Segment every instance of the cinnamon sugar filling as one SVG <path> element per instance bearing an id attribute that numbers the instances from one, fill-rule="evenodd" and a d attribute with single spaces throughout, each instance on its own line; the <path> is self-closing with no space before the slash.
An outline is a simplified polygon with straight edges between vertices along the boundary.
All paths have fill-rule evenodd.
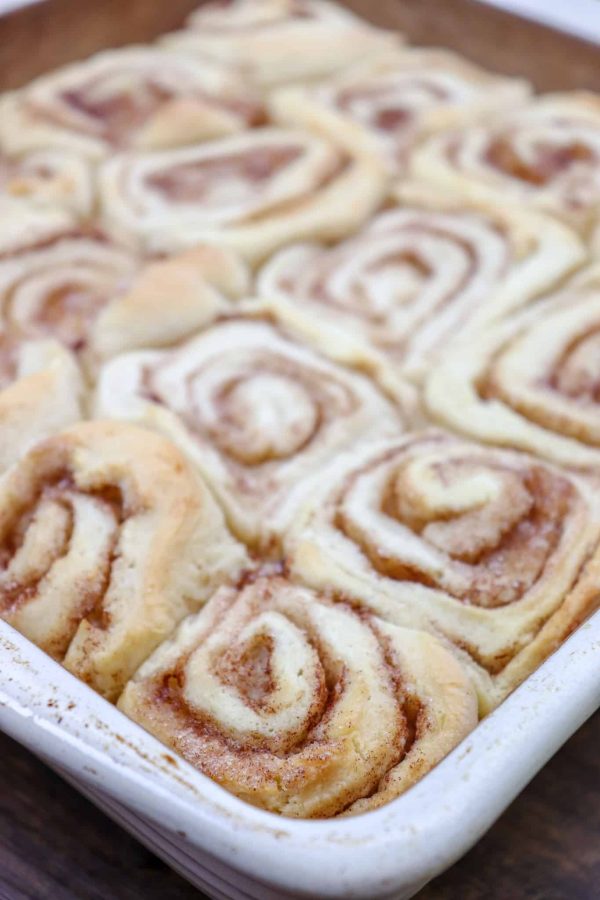
<path id="1" fill-rule="evenodd" d="M 209 421 L 195 398 L 196 385 L 211 376 L 213 368 L 222 362 L 222 357 L 209 361 L 186 376 L 185 387 L 187 402 L 185 410 L 175 409 L 191 432 L 211 441 L 225 457 L 235 464 L 246 467 L 257 467 L 282 461 L 296 454 L 305 452 L 330 422 L 353 413 L 358 402 L 346 385 L 293 359 L 269 351 L 252 350 L 238 353 L 239 361 L 233 374 L 227 373 L 223 381 L 218 381 L 209 396 L 211 416 Z M 167 362 L 155 367 L 147 367 L 141 380 L 142 395 L 153 402 L 172 408 L 167 397 L 162 396 L 157 385 L 155 371 Z"/>
<path id="2" fill-rule="evenodd" d="M 305 639 L 317 654 L 319 674 L 315 698 L 309 715 L 300 729 L 289 735 L 265 737 L 248 735 L 243 738 L 229 733 L 218 721 L 190 706 L 184 695 L 188 659 L 195 649 L 177 661 L 176 665 L 147 683 L 145 690 L 149 709 L 155 709 L 158 716 L 166 712 L 170 722 L 169 729 L 175 746 L 188 760 L 212 777 L 237 778 L 229 763 L 224 771 L 212 747 L 205 747 L 205 742 L 219 742 L 239 758 L 241 787 L 245 789 L 258 789 L 272 783 L 285 791 L 285 770 L 273 769 L 269 761 L 271 757 L 290 762 L 290 787 L 302 768 L 301 758 L 307 753 L 306 766 L 312 758 L 324 761 L 335 753 L 337 739 L 327 734 L 328 723 L 346 689 L 349 673 L 335 664 L 319 640 L 319 635 L 304 623 L 300 626 Z M 375 795 L 391 769 L 400 763 L 428 727 L 420 703 L 407 689 L 400 667 L 387 638 L 361 616 L 362 623 L 377 637 L 381 657 L 380 666 L 397 702 L 397 746 L 383 772 L 375 758 L 370 769 L 368 757 L 361 760 L 365 766 L 364 786 L 339 801 L 340 813 L 357 800 Z M 261 637 L 241 647 L 234 646 L 213 662 L 213 671 L 224 685 L 231 686 L 250 708 L 272 712 L 268 699 L 275 687 L 270 659 L 277 647 Z M 267 590 L 255 610 L 257 615 L 271 607 Z"/>
<path id="3" fill-rule="evenodd" d="M 578 410 L 585 410 L 595 417 L 600 399 L 600 367 L 597 362 L 600 343 L 600 327 L 594 323 L 589 326 L 585 332 L 568 341 L 552 368 L 536 385 L 550 394 L 555 393 L 572 401 Z M 568 410 L 551 407 L 551 395 L 546 403 L 542 396 L 537 403 L 513 393 L 496 374 L 496 368 L 506 348 L 500 348 L 490 359 L 486 371 L 479 376 L 475 382 L 476 393 L 485 401 L 500 400 L 530 421 L 547 430 L 570 437 L 590 447 L 600 446 L 592 431 L 576 418 L 569 415 Z"/>
<path id="4" fill-rule="evenodd" d="M 78 496 L 85 496 L 98 506 L 100 512 L 111 524 L 112 535 L 105 553 L 98 557 L 94 578 L 78 586 L 80 601 L 67 626 L 46 650 L 55 657 L 62 660 L 81 621 L 85 619 L 97 628 L 104 630 L 110 626 L 110 616 L 103 604 L 110 582 L 113 564 L 116 557 L 120 529 L 128 515 L 120 488 L 114 485 L 83 492 L 77 486 L 69 469 L 59 469 L 47 474 L 47 479 L 27 497 L 20 497 L 21 505 L 15 510 L 1 537 L 0 552 L 0 610 L 4 613 L 14 612 L 36 597 L 44 580 L 55 565 L 69 555 L 76 522 L 75 502 Z M 36 532 L 42 535 L 50 529 L 50 553 L 45 549 L 41 559 L 29 557 L 39 549 Z M 22 554 L 26 554 L 20 565 L 21 576 L 12 577 L 8 574 L 11 565 Z"/>
<path id="5" fill-rule="evenodd" d="M 393 580 L 413 582 L 449 593 L 462 603 L 493 609 L 519 602 L 537 583 L 552 560 L 563 533 L 564 523 L 574 501 L 574 489 L 567 480 L 537 465 L 528 470 L 517 474 L 522 487 L 520 497 L 510 493 L 503 499 L 504 509 L 490 509 L 489 520 L 485 522 L 485 511 L 476 510 L 477 519 L 470 522 L 468 513 L 411 509 L 410 499 L 400 506 L 397 491 L 398 470 L 392 472 L 387 480 L 385 491 L 377 503 L 383 528 L 387 519 L 405 526 L 427 543 L 435 536 L 434 547 L 446 555 L 449 565 L 458 565 L 468 581 L 468 589 L 456 594 L 444 580 L 442 572 L 438 578 L 430 571 L 421 570 L 414 564 L 382 550 L 376 539 L 368 541 L 361 527 L 343 507 L 344 497 L 368 470 L 358 470 L 346 483 L 335 504 L 334 524 L 347 538 L 357 545 L 378 573 Z M 452 464 L 441 463 L 438 468 L 451 474 Z M 461 468 L 469 464 L 469 459 L 460 463 Z M 501 476 L 502 468 L 493 466 Z M 385 462 L 382 458 L 372 468 Z"/>
<path id="6" fill-rule="evenodd" d="M 172 203 L 202 203 L 206 198 L 212 184 L 231 179 L 259 187 L 302 156 L 302 149 L 294 146 L 282 147 L 265 146 L 253 150 L 212 159 L 206 159 L 171 167 L 162 172 L 154 174 L 147 179 L 148 186 L 164 195 Z"/>

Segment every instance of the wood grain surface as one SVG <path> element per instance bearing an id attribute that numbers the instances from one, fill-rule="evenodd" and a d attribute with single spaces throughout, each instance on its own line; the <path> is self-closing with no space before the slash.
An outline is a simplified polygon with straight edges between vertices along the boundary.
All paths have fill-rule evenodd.
<path id="1" fill-rule="evenodd" d="M 202 896 L 137 843 L 43 765 L 8 738 L 0 734 L 0 899 L 5 900 L 198 900 Z M 520 796 L 489 833 L 463 860 L 417 895 L 419 900 L 596 900 L 600 894 L 600 712 L 580 730 Z"/>

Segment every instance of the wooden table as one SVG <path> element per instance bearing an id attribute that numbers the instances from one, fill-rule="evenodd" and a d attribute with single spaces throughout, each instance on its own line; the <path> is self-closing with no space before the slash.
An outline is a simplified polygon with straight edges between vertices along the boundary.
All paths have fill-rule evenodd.
<path id="1" fill-rule="evenodd" d="M 193 900 L 201 896 L 19 746 L 0 734 L 0 900 Z M 600 895 L 600 714 L 595 715 L 557 755 L 474 850 L 458 864 L 421 893 L 418 900 L 573 900 L 596 900 Z"/>

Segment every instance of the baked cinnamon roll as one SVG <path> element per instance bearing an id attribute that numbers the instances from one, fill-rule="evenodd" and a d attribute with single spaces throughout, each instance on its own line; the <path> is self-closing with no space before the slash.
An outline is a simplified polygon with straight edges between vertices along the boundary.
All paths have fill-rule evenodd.
<path id="1" fill-rule="evenodd" d="M 429 375 L 424 398 L 431 416 L 455 429 L 485 442 L 522 449 L 573 468 L 595 471 L 600 463 L 600 424 L 598 355 L 600 324 L 600 267 L 595 265 L 577 274 L 560 292 L 498 328 L 485 329 L 474 342 L 459 343 Z"/>
<path id="2" fill-rule="evenodd" d="M 42 148 L 74 151 L 85 156 L 97 159 L 117 149 L 155 149 L 192 143 L 236 132 L 261 121 L 263 114 L 261 103 L 245 84 L 241 74 L 204 59 L 200 61 L 165 52 L 157 48 L 140 46 L 104 52 L 41 77 L 20 90 L 5 95 L 0 101 L 0 142 L 11 154 Z"/>
<path id="3" fill-rule="evenodd" d="M 9 333 L 20 338 L 53 337 L 89 364 L 118 352 L 142 346 L 160 346 L 193 332 L 228 306 L 225 294 L 238 296 L 248 288 L 248 275 L 243 265 L 233 254 L 215 247 L 200 247 L 170 259 L 150 261 L 113 241 L 100 231 L 69 227 L 50 234 L 36 245 L 0 258 L 0 319 Z"/>
<path id="4" fill-rule="evenodd" d="M 245 564 L 245 553 L 227 532 L 222 516 L 209 493 L 174 447 L 159 436 L 119 423 L 92 422 L 76 425 L 38 444 L 0 479 L 0 616 L 109 699 L 115 699 L 138 666 L 184 616 L 201 605 L 216 586 Z"/>
<path id="5" fill-rule="evenodd" d="M 27 202 L 0 196 L 0 261 L 52 240 L 58 235 L 75 227 L 75 217 L 68 210 L 52 207 L 38 207 Z"/>
<path id="6" fill-rule="evenodd" d="M 249 803 L 291 817 L 315 818 L 363 812 L 380 806 L 402 793 L 452 750 L 476 724 L 476 700 L 464 672 L 453 656 L 430 635 L 396 626 L 356 612 L 344 604 L 334 604 L 276 574 L 264 574 L 235 587 L 222 587 L 199 615 L 186 620 L 172 639 L 164 643 L 130 681 L 119 701 L 120 709 L 178 752 L 197 768 Z"/>
<path id="7" fill-rule="evenodd" d="M 0 202 L 9 199 L 26 202 L 42 207 L 52 207 L 65 208 L 80 217 L 87 217 L 91 212 L 95 201 L 91 170 L 86 161 L 74 153 L 51 149 L 41 149 L 31 152 L 14 155 L 7 152 L 5 145 L 0 136 Z"/>
<path id="8" fill-rule="evenodd" d="M 327 80 L 306 88 L 304 94 L 306 102 L 326 109 L 340 120 L 350 119 L 359 126 L 364 139 L 373 143 L 376 152 L 380 153 L 391 173 L 398 176 L 404 173 L 411 151 L 417 143 L 429 134 L 472 120 L 483 113 L 521 105 L 528 97 L 530 89 L 526 82 L 494 75 L 448 51 L 424 49 L 407 49 L 380 53 L 336 74 Z"/>
<path id="9" fill-rule="evenodd" d="M 267 309 L 256 308 L 221 320 L 192 339 L 167 350 L 123 354 L 107 364 L 100 373 L 95 408 L 96 415 L 132 420 L 160 430 L 181 447 L 209 482 L 224 507 L 234 532 L 252 545 L 270 549 L 293 516 L 312 479 L 320 477 L 319 467 L 349 448 L 384 435 L 398 434 L 404 428 L 401 410 L 387 400 L 365 376 L 335 364 L 299 342 Z"/>
<path id="10" fill-rule="evenodd" d="M 292 571 L 314 588 L 344 598 L 401 626 L 428 629 L 452 644 L 474 679 L 484 713 L 495 706 L 557 646 L 584 618 L 600 605 L 598 578 L 600 574 L 600 495 L 595 484 L 526 455 L 469 443 L 445 433 L 418 433 L 350 456 L 321 474 L 322 488 L 314 493 L 286 541 Z"/>
<path id="11" fill-rule="evenodd" d="M 361 224 L 376 209 L 386 190 L 386 179 L 378 159 L 358 146 L 353 146 L 351 129 L 328 134 L 326 129 L 299 131 L 306 122 L 301 112 L 293 120 L 294 129 L 279 127 L 262 128 L 202 145 L 150 154 L 121 154 L 106 162 L 100 172 L 104 222 L 109 231 L 136 240 L 152 250 L 172 251 L 208 242 L 232 248 L 254 263 L 291 240 L 319 238 L 328 240 L 343 237 Z"/>
<path id="12" fill-rule="evenodd" d="M 186 30 L 167 36 L 163 45 L 198 58 L 212 57 L 228 64 L 242 64 L 254 82 L 264 86 L 270 86 L 292 81 L 323 77 L 349 64 L 400 44 L 399 36 L 375 28 L 339 5 L 321 0 L 223 0 L 204 4 L 189 18 Z"/>
<path id="13" fill-rule="evenodd" d="M 295 244 L 280 251 L 260 271 L 257 281 L 257 294 L 275 301 L 281 314 L 303 324 L 308 335 L 325 352 L 336 345 L 336 335 L 340 332 L 358 342 L 365 352 L 381 356 L 382 379 L 391 381 L 395 370 L 418 380 L 454 339 L 465 339 L 484 324 L 500 319 L 549 289 L 585 258 L 583 245 L 575 234 L 552 218 L 520 209 L 473 202 L 455 195 L 445 195 L 411 182 L 395 193 L 400 205 L 377 216 L 357 234 L 331 248 L 316 244 Z"/>
<path id="14" fill-rule="evenodd" d="M 134 255 L 113 243 L 100 233 L 71 227 L 57 232 L 34 246 L 13 254 L 0 261 L 0 314 L 5 327 L 13 334 L 23 338 L 52 336 L 73 351 L 80 351 L 88 344 L 91 327 L 101 309 L 112 295 L 116 295 L 131 282 L 141 263 Z"/>
<path id="15" fill-rule="evenodd" d="M 594 94 L 574 93 L 543 96 L 512 112 L 491 117 L 487 122 L 458 131 L 435 136 L 414 154 L 411 165 L 413 174 L 432 183 L 473 196 L 481 196 L 504 202 L 510 198 L 526 202 L 557 215 L 588 236 L 598 225 L 600 218 L 600 101 Z"/>
<path id="16" fill-rule="evenodd" d="M 85 410 L 85 388 L 78 365 L 72 355 L 54 340 L 22 341 L 4 332 L 0 332 L 0 473 L 19 460 L 22 454 L 39 441 L 81 420 Z"/>

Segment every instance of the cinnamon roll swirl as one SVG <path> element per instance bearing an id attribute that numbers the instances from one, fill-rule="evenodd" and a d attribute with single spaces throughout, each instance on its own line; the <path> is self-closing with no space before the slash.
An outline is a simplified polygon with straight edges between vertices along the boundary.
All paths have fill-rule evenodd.
<path id="1" fill-rule="evenodd" d="M 450 642 L 473 676 L 484 712 L 495 706 L 549 654 L 568 633 L 599 605 L 598 578 L 600 574 L 600 495 L 595 484 L 529 456 L 467 442 L 446 433 L 419 433 L 352 455 L 322 475 L 323 486 L 308 503 L 287 540 L 291 569 L 315 589 L 343 597 L 399 625 L 427 629 Z"/>
<path id="2" fill-rule="evenodd" d="M 425 401 L 431 416 L 455 429 L 485 442 L 522 449 L 573 468 L 596 471 L 600 462 L 600 409 L 598 403 L 600 376 L 597 363 L 600 328 L 600 267 L 596 264 L 577 274 L 561 291 L 496 329 L 485 329 L 474 342 L 458 343 L 431 373 L 426 384 Z"/>
<path id="3" fill-rule="evenodd" d="M 509 198 L 527 202 L 555 214 L 588 236 L 600 221 L 600 99 L 584 92 L 543 96 L 512 112 L 495 116 L 484 123 L 433 137 L 415 152 L 411 165 L 412 174 L 431 183 L 473 196 L 482 196 L 505 202 Z"/>
<path id="4" fill-rule="evenodd" d="M 129 419 L 161 430 L 183 449 L 210 483 L 226 511 L 233 531 L 251 544 L 269 550 L 289 522 L 312 479 L 319 477 L 318 468 L 350 447 L 381 436 L 397 434 L 404 428 L 401 414 L 365 376 L 336 365 L 300 343 L 265 309 L 256 308 L 221 320 L 191 340 L 165 351 L 146 351 L 118 356 L 101 369 L 95 405 L 96 415 Z"/>
<path id="5" fill-rule="evenodd" d="M 39 78 L 20 90 L 6 95 L 0 101 L 0 142 L 11 154 L 42 148 L 74 151 L 85 156 L 97 159 L 116 149 L 154 149 L 192 143 L 232 133 L 259 122 L 263 117 L 261 104 L 234 69 L 227 69 L 214 62 L 193 60 L 150 47 L 132 47 L 102 53 Z"/>
<path id="6" fill-rule="evenodd" d="M 116 294 L 131 281 L 140 264 L 133 255 L 110 241 L 100 233 L 71 227 L 56 232 L 38 244 L 0 259 L 0 316 L 7 330 L 22 338 L 53 337 L 73 351 L 81 351 L 88 343 L 91 326 L 100 311 L 112 294 Z"/>
<path id="7" fill-rule="evenodd" d="M 399 36 L 375 28 L 339 5 L 321 0 L 223 0 L 204 4 L 189 18 L 186 30 L 168 36 L 162 43 L 167 47 L 200 58 L 211 57 L 228 64 L 242 64 L 254 82 L 266 87 L 292 81 L 321 78 L 342 67 L 400 44 Z"/>
<path id="8" fill-rule="evenodd" d="M 357 614 L 349 606 L 333 604 L 278 575 L 261 574 L 253 580 L 219 590 L 200 614 L 184 621 L 175 637 L 163 644 L 130 681 L 119 701 L 120 709 L 186 758 L 194 766 L 249 803 L 292 817 L 314 818 L 364 812 L 394 799 L 434 766 L 477 724 L 475 696 L 460 665 L 432 636 Z"/>
<path id="9" fill-rule="evenodd" d="M 284 244 L 295 239 L 341 238 L 361 224 L 379 204 L 387 187 L 382 167 L 373 155 L 352 144 L 352 137 L 348 130 L 329 135 L 324 130 L 302 131 L 303 116 L 296 116 L 293 128 L 268 127 L 191 147 L 157 153 L 118 155 L 105 163 L 100 172 L 104 220 L 109 231 L 134 239 L 152 250 L 172 251 L 208 242 L 232 248 L 253 263 Z"/>
<path id="10" fill-rule="evenodd" d="M 100 231 L 69 227 L 50 234 L 33 246 L 0 259 L 0 319 L 8 332 L 21 338 L 53 337 L 79 356 L 87 364 L 121 351 L 142 346 L 160 346 L 194 331 L 227 307 L 225 293 L 237 296 L 246 290 L 249 278 L 244 266 L 231 252 L 214 247 L 200 247 L 166 260 L 144 261 L 139 255 L 111 240 Z"/>
<path id="11" fill-rule="evenodd" d="M 218 585 L 245 562 L 245 553 L 227 532 L 221 514 L 209 493 L 173 446 L 159 436 L 119 423 L 90 422 L 77 425 L 38 444 L 0 479 L 0 616 L 109 699 L 115 699 L 137 667 L 184 616 L 201 605 Z"/>
<path id="12" fill-rule="evenodd" d="M 423 49 L 407 49 L 374 55 L 367 60 L 305 90 L 304 95 L 308 103 L 327 109 L 341 120 L 350 119 L 359 126 L 364 137 L 382 156 L 391 173 L 398 176 L 404 173 L 412 148 L 427 135 L 473 119 L 484 112 L 521 105 L 528 97 L 530 89 L 526 82 L 494 75 L 448 51 Z"/>
<path id="13" fill-rule="evenodd" d="M 91 212 L 95 201 L 91 170 L 85 160 L 73 153 L 52 149 L 39 149 L 32 152 L 15 155 L 7 152 L 5 144 L 0 136 L 0 201 L 6 198 L 31 203 L 37 206 L 65 208 L 80 217 L 88 216 Z"/>
<path id="14" fill-rule="evenodd" d="M 585 258 L 584 248 L 575 234 L 552 218 L 526 211 L 470 201 L 408 183 L 395 194 L 401 205 L 377 216 L 356 235 L 330 248 L 316 244 L 295 244 L 278 252 L 259 273 L 257 283 L 258 295 L 274 300 L 281 314 L 303 323 L 306 331 L 324 352 L 336 344 L 336 333 L 340 331 L 359 342 L 367 355 L 371 351 L 383 357 L 381 378 L 392 380 L 386 366 L 419 380 L 452 339 L 465 338 L 486 323 L 501 318 L 549 288 Z"/>

